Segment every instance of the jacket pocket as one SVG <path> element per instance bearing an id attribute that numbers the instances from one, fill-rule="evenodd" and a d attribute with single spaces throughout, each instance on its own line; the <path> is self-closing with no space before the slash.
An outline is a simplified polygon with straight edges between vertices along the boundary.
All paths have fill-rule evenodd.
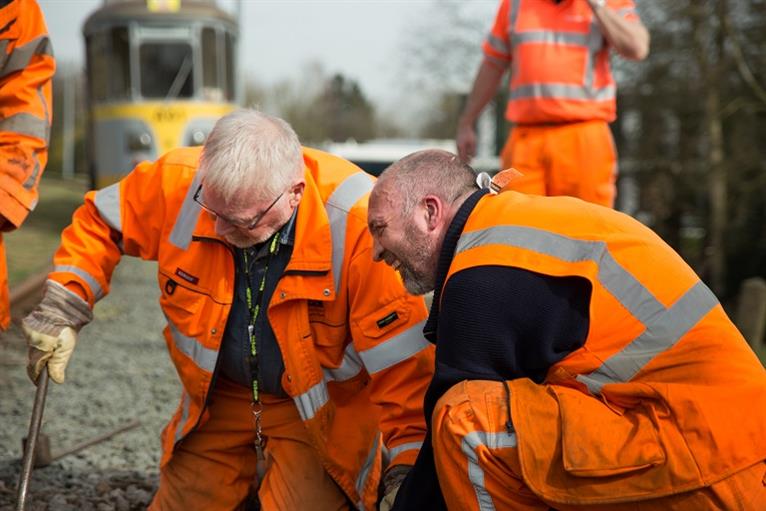
<path id="1" fill-rule="evenodd" d="M 209 321 L 212 314 L 210 297 L 200 290 L 194 289 L 161 271 L 158 278 L 161 292 L 160 301 L 161 307 L 167 319 L 180 331 L 185 335 L 196 336 L 204 335 L 207 325 L 205 321 Z"/>
<path id="2" fill-rule="evenodd" d="M 358 320 L 357 324 L 362 334 L 369 339 L 376 339 L 393 331 L 408 323 L 410 316 L 410 309 L 404 300 L 400 299 L 386 305 Z"/>
<path id="3" fill-rule="evenodd" d="M 563 461 L 563 469 L 574 476 L 583 477 L 604 477 L 629 473 L 665 463 L 666 455 L 659 439 L 656 427 L 649 414 L 643 407 L 628 409 L 623 414 L 619 414 L 597 399 L 570 388 L 553 386 L 558 401 L 561 417 Z"/>

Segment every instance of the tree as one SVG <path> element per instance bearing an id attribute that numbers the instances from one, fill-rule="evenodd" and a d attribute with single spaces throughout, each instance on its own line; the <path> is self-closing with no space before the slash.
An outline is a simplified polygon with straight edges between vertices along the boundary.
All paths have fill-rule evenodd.
<path id="1" fill-rule="evenodd" d="M 766 274 L 765 210 L 766 182 L 763 163 L 766 150 L 763 133 L 766 128 L 766 96 L 763 92 L 766 36 L 760 29 L 766 21 L 765 2 L 737 0 L 688 0 L 674 3 L 652 2 L 642 15 L 652 34 L 652 54 L 643 66 L 620 66 L 621 84 L 620 106 L 621 166 L 626 162 L 641 191 L 641 206 L 645 219 L 691 263 L 721 298 L 731 298 L 745 277 Z"/>
<path id="2" fill-rule="evenodd" d="M 257 107 L 281 117 L 291 124 L 303 143 L 320 144 L 329 141 L 345 141 L 351 138 L 361 142 L 381 135 L 389 135 L 399 133 L 398 129 L 389 118 L 378 118 L 374 106 L 366 96 L 358 82 L 339 73 L 329 75 L 321 64 L 314 62 L 301 66 L 301 74 L 283 80 L 270 87 L 264 86 L 249 78 L 246 86 L 246 100 L 248 105 Z"/>
<path id="3" fill-rule="evenodd" d="M 342 142 L 352 138 L 358 141 L 364 141 L 374 137 L 376 129 L 375 122 L 375 110 L 373 106 L 365 96 L 357 82 L 337 73 L 326 81 L 323 90 L 313 102 L 315 107 L 312 111 L 316 117 L 315 121 L 325 127 L 326 137 L 335 142 Z"/>
<path id="4" fill-rule="evenodd" d="M 402 102 L 410 105 L 416 132 L 422 136 L 430 138 L 451 138 L 455 136 L 456 122 L 462 108 L 464 96 L 468 91 L 482 58 L 481 44 L 491 25 L 497 6 L 496 2 L 452 2 L 445 0 L 435 0 L 424 9 L 423 15 L 415 17 L 411 28 L 402 38 L 399 84 L 402 93 L 405 97 Z"/>

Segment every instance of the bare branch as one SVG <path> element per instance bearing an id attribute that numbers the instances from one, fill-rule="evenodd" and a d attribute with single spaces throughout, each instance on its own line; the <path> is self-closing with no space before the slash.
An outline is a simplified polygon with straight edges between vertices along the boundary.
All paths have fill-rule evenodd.
<path id="1" fill-rule="evenodd" d="M 758 82 L 752 71 L 748 65 L 743 52 L 741 43 L 731 27 L 731 22 L 730 17 L 727 12 L 722 18 L 723 30 L 727 37 L 731 45 L 733 57 L 735 61 L 738 71 L 745 84 L 749 87 L 759 100 L 766 104 L 766 89 L 762 86 Z"/>

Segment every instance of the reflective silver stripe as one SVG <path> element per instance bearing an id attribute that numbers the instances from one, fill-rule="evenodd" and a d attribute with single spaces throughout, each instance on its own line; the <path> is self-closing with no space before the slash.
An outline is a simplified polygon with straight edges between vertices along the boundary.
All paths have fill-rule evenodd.
<path id="1" fill-rule="evenodd" d="M 595 72 L 595 63 L 597 56 L 603 45 L 604 37 L 601 31 L 597 18 L 593 15 L 588 36 L 588 44 L 589 51 L 586 58 L 585 69 L 583 83 L 587 91 L 594 93 L 593 87 Z"/>
<path id="2" fill-rule="evenodd" d="M 406 451 L 410 450 L 421 449 L 423 443 L 421 440 L 416 442 L 411 442 L 402 444 L 388 449 L 387 453 L 387 457 L 388 461 L 395 459 L 398 455 Z"/>
<path id="3" fill-rule="evenodd" d="M 337 368 L 323 368 L 326 381 L 336 381 L 340 382 L 348 380 L 359 374 L 363 365 L 362 360 L 356 351 L 352 343 L 349 343 L 345 350 L 343 359 L 340 366 Z"/>
<path id="4" fill-rule="evenodd" d="M 312 387 L 306 392 L 293 398 L 303 422 L 309 420 L 315 416 L 319 409 L 325 405 L 329 399 L 328 390 L 325 382 L 322 381 Z"/>
<path id="5" fill-rule="evenodd" d="M 100 216 L 111 228 L 121 233 L 120 198 L 120 183 L 118 182 L 97 191 L 95 195 L 94 202 Z"/>
<path id="6" fill-rule="evenodd" d="M 344 258 L 347 217 L 348 213 L 356 202 L 372 189 L 373 182 L 371 177 L 362 171 L 348 176 L 331 194 L 325 205 L 330 224 L 332 243 L 332 268 L 336 293 L 339 288 L 342 266 Z"/>
<path id="7" fill-rule="evenodd" d="M 68 272 L 76 275 L 85 281 L 96 300 L 100 299 L 103 295 L 103 291 L 100 285 L 94 276 L 82 269 L 78 267 L 70 265 L 55 265 L 53 271 L 54 272 Z"/>
<path id="8" fill-rule="evenodd" d="M 593 394 L 600 393 L 603 385 L 628 381 L 651 362 L 653 358 L 673 347 L 681 338 L 718 304 L 718 300 L 705 284 L 699 281 L 659 317 L 654 319 L 643 333 L 620 351 L 609 358 L 595 371 L 587 375 L 579 375 L 576 379 L 586 385 Z"/>
<path id="9" fill-rule="evenodd" d="M 526 31 L 513 34 L 513 44 L 538 43 L 565 45 L 574 45 L 587 47 L 589 42 L 589 34 L 573 32 L 562 32 L 550 30 L 537 30 L 535 31 Z"/>
<path id="10" fill-rule="evenodd" d="M 44 112 L 44 116 L 46 121 L 46 134 L 44 138 L 46 149 L 49 144 L 50 132 L 50 117 L 48 105 L 42 89 L 43 85 L 41 84 L 37 90 L 37 94 Z M 33 189 L 37 182 L 38 175 L 40 174 L 42 168 L 39 161 L 37 150 L 33 154 L 34 166 L 32 172 L 22 186 L 26 189 L 29 190 Z M 36 201 L 30 209 L 33 210 L 36 205 Z"/>
<path id="11" fill-rule="evenodd" d="M 668 309 L 631 274 L 614 259 L 604 242 L 579 240 L 535 228 L 517 226 L 502 225 L 463 234 L 457 244 L 456 253 L 460 253 L 471 248 L 495 244 L 518 247 L 554 257 L 567 262 L 592 261 L 598 265 L 597 280 L 632 315 L 646 327 L 645 331 L 619 352 L 610 357 L 601 367 L 589 375 L 577 376 L 593 393 L 598 393 L 604 384 L 630 380 L 657 355 L 670 348 L 691 328 L 695 325 L 719 303 L 716 297 L 702 282 L 697 282 Z"/>
<path id="12" fill-rule="evenodd" d="M 47 142 L 49 139 L 49 126 L 47 120 L 39 118 L 31 114 L 22 112 L 0 120 L 0 131 L 6 131 L 20 134 L 45 140 Z"/>
<path id="13" fill-rule="evenodd" d="M 218 351 L 205 347 L 195 338 L 184 335 L 170 319 L 166 313 L 165 315 L 173 340 L 178 351 L 187 356 L 199 369 L 212 374 L 214 370 L 218 355 Z"/>
<path id="14" fill-rule="evenodd" d="M 372 447 L 368 454 L 357 478 L 356 485 L 356 490 L 360 497 L 356 507 L 361 511 L 364 511 L 363 498 L 363 491 L 372 468 L 381 440 L 381 435 L 379 431 L 374 438 Z"/>
<path id="15" fill-rule="evenodd" d="M 508 28 L 511 34 L 515 31 L 515 26 L 520 6 L 520 0 L 510 0 L 509 12 L 508 17 L 509 15 L 509 23 Z"/>
<path id="16" fill-rule="evenodd" d="M 0 72 L 0 79 L 11 73 L 25 69 L 34 55 L 53 55 L 52 47 L 49 39 L 47 35 L 42 35 L 21 46 L 17 46 L 9 56 L 8 59 Z"/>
<path id="17" fill-rule="evenodd" d="M 190 397 L 185 390 L 182 393 L 182 414 L 176 428 L 174 439 L 176 443 L 182 438 L 183 434 L 183 430 L 185 425 L 188 420 L 189 413 L 190 409 Z"/>
<path id="18" fill-rule="evenodd" d="M 44 116 L 46 120 L 48 125 L 50 125 L 51 119 L 50 111 L 48 105 L 45 95 L 43 91 L 43 85 L 40 85 L 37 90 L 37 93 L 44 111 Z M 50 133 L 50 129 L 48 129 L 48 136 L 46 139 L 46 145 L 49 141 Z"/>
<path id="19" fill-rule="evenodd" d="M 516 447 L 517 441 L 515 433 L 502 432 L 470 432 L 463 437 L 461 444 L 461 450 L 466 457 L 468 462 L 468 477 L 474 487 L 480 511 L 494 511 L 495 507 L 491 496 L 485 487 L 483 470 L 479 464 L 476 451 L 480 446 L 484 446 L 491 450 Z"/>
<path id="20" fill-rule="evenodd" d="M 627 271 L 614 259 L 603 241 L 583 241 L 538 229 L 520 226 L 501 225 L 490 228 L 463 234 L 458 242 L 456 253 L 480 246 L 494 244 L 518 247 L 547 255 L 571 263 L 585 261 L 592 261 L 598 265 L 598 280 L 628 311 L 644 324 L 648 323 L 666 308 L 631 274 Z"/>
<path id="21" fill-rule="evenodd" d="M 512 100 L 532 98 L 556 98 L 580 100 L 586 100 L 603 101 L 613 99 L 615 96 L 616 89 L 614 85 L 609 85 L 599 89 L 590 89 L 579 85 L 556 83 L 534 83 L 517 86 L 511 91 L 510 96 Z"/>
<path id="22" fill-rule="evenodd" d="M 369 374 L 373 374 L 399 363 L 407 359 L 426 348 L 429 344 L 422 332 L 425 321 L 421 321 L 399 334 L 391 337 L 385 341 L 370 349 L 362 351 L 359 354 Z"/>
<path id="23" fill-rule="evenodd" d="M 486 42 L 495 50 L 505 55 L 509 55 L 510 49 L 507 41 L 500 39 L 496 37 L 491 33 L 487 35 Z"/>
<path id="24" fill-rule="evenodd" d="M 183 250 L 187 249 L 189 245 L 200 214 L 201 209 L 200 205 L 193 200 L 194 195 L 199 185 L 199 173 L 196 173 L 189 187 L 176 219 L 174 226 L 169 236 L 170 243 Z"/>

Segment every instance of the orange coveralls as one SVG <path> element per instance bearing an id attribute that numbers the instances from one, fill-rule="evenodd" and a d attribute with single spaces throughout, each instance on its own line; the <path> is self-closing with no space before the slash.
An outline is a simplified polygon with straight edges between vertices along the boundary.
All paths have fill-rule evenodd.
<path id="1" fill-rule="evenodd" d="M 592 10 L 585 0 L 568 0 L 558 3 L 551 0 L 502 0 L 493 25 L 483 45 L 485 58 L 489 64 L 502 69 L 511 68 L 510 86 L 506 117 L 514 126 L 501 153 L 503 168 L 513 167 L 525 174 L 510 185 L 514 190 L 541 195 L 569 195 L 610 207 L 614 205 L 617 158 L 613 140 L 608 124 L 616 118 L 616 86 L 609 66 L 609 49 Z M 627 20 L 638 20 L 633 0 L 608 0 L 607 7 L 621 13 Z"/>
<path id="2" fill-rule="evenodd" d="M 591 284 L 589 331 L 584 345 L 550 368 L 542 385 L 523 377 L 507 382 L 465 381 L 452 387 L 437 403 L 432 422 L 433 449 L 440 486 L 450 510 L 522 509 L 654 509 L 661 510 L 766 509 L 766 371 L 712 293 L 679 256 L 654 233 L 626 215 L 574 199 L 527 196 L 511 191 L 482 197 L 471 214 L 459 239 L 447 278 L 471 267 L 495 265 L 514 267 L 549 276 L 586 278 Z"/>
<path id="3" fill-rule="evenodd" d="M 0 330 L 7 328 L 10 320 L 7 268 L 2 233 L 19 227 L 36 204 L 38 198 L 37 187 L 46 163 L 51 121 L 51 81 L 56 68 L 45 23 L 41 10 L 34 0 L 15 0 L 0 9 L 0 102 Z"/>
<path id="4" fill-rule="evenodd" d="M 395 271 L 371 259 L 372 241 L 366 226 L 367 197 L 374 180 L 351 163 L 320 151 L 304 149 L 306 188 L 297 212 L 293 253 L 266 311 L 284 360 L 283 387 L 290 401 L 264 404 L 265 435 L 275 463 L 267 472 L 258 493 L 264 509 L 327 509 L 323 500 L 306 501 L 322 491 L 306 491 L 297 498 L 289 490 L 303 490 L 305 471 L 315 471 L 305 478 L 335 489 L 334 495 L 360 509 L 374 509 L 385 456 L 389 465 L 413 463 L 426 434 L 421 399 L 433 372 L 433 348 L 421 334 L 426 312 L 422 298 L 408 295 Z M 178 408 L 162 434 L 161 482 L 152 509 L 235 509 L 249 492 L 255 473 L 254 429 L 249 390 L 216 377 L 221 342 L 233 298 L 235 269 L 231 249 L 215 234 L 214 221 L 192 198 L 200 183 L 196 171 L 201 148 L 184 148 L 171 151 L 154 163 L 144 162 L 119 182 L 86 196 L 85 203 L 74 213 L 72 225 L 64 230 L 50 278 L 84 294 L 91 305 L 108 292 L 111 275 L 123 254 L 157 261 L 160 304 L 169 324 L 164 331 L 166 344 L 184 388 Z M 314 477 L 318 466 L 324 479 Z M 291 499 L 304 500 L 298 508 Z"/>

